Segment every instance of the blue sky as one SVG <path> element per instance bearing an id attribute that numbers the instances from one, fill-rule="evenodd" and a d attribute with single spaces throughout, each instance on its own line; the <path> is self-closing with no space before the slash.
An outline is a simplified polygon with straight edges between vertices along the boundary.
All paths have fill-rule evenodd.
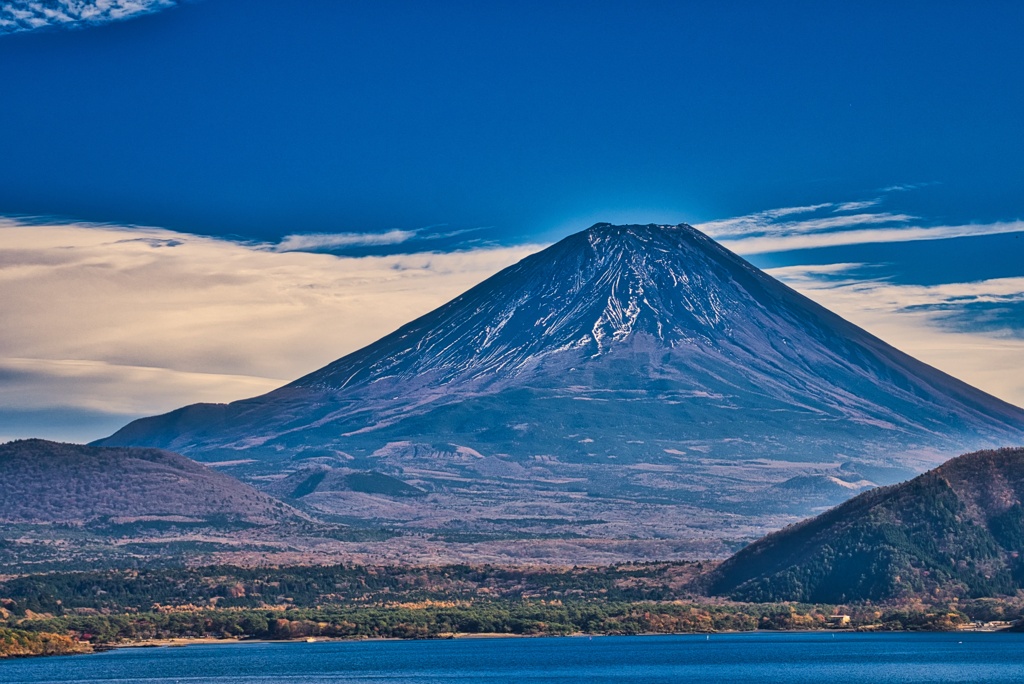
<path id="1" fill-rule="evenodd" d="M 443 224 L 459 229 L 492 226 L 490 238 L 514 242 L 606 213 L 657 221 L 677 218 L 697 222 L 761 210 L 866 195 L 893 184 L 935 183 L 937 187 L 905 200 L 910 210 L 946 222 L 1017 218 L 1024 179 L 1024 79 L 1019 46 L 1024 6 L 1017 2 L 725 2 L 454 2 L 205 0 L 83 30 L 35 30 L 3 36 L 0 47 L 5 102 L 0 114 L 5 146 L 0 171 L 0 211 L 157 226 L 196 233 L 269 239 L 293 232 L 381 231 Z"/>
<path id="2" fill-rule="evenodd" d="M 312 368 L 266 361 L 268 356 L 300 356 L 313 368 L 369 341 L 343 325 L 308 349 L 299 299 L 287 286 L 301 270 L 334 281 L 337 268 L 376 276 L 336 281 L 350 296 L 336 313 L 351 322 L 370 302 L 395 314 L 363 327 L 367 335 L 385 332 L 519 256 L 597 221 L 692 223 L 820 301 L 922 358 L 1019 404 L 1023 400 L 1024 290 L 1024 125 L 1024 4 L 1017 2 L 430 2 L 271 2 L 263 0 L 19 0 L 0 5 L 0 132 L 0 237 L 8 296 L 0 314 L 25 330 L 0 334 L 0 439 L 62 424 L 55 436 L 92 438 L 127 418 L 199 399 L 245 397 Z M 224 271 L 225 258 L 262 272 L 288 274 L 252 302 L 233 290 L 234 316 L 260 326 L 259 307 L 282 292 L 295 307 L 294 333 L 231 355 L 197 339 L 222 336 L 224 313 L 192 317 L 189 333 L 166 328 L 212 291 L 189 288 L 182 279 L 246 280 Z M 164 398 L 109 405 L 140 368 L 163 374 Z M 132 293 L 89 279 L 89 264 L 123 272 Z M 134 264 L 145 264 L 152 282 L 180 291 L 178 300 L 129 279 Z M 374 268 L 407 270 L 413 280 L 373 290 L 382 276 Z M 138 327 L 103 317 L 121 308 L 135 312 Z M 338 292 L 316 306 L 342 305 Z M 73 247 L 80 260 L 61 261 Z"/>

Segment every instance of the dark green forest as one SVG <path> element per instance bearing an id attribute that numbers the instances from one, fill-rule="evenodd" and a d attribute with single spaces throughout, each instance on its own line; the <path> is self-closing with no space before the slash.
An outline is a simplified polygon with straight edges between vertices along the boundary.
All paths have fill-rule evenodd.
<path id="1" fill-rule="evenodd" d="M 906 483 L 871 490 L 823 514 L 770 535 L 744 549 L 720 565 L 708 578 L 708 592 L 745 601 L 800 601 L 835 602 L 924 598 L 947 600 L 1017 595 L 1024 587 L 1024 510 L 1020 502 L 1024 494 L 1024 449 L 1000 449 L 961 456 Z"/>

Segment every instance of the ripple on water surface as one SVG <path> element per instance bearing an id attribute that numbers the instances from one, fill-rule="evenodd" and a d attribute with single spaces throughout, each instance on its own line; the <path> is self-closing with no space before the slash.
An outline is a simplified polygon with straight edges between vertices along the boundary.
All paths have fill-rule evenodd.
<path id="1" fill-rule="evenodd" d="M 1023 682 L 1024 674 L 1024 634 L 904 634 L 754 633 L 748 634 L 624 637 L 437 640 L 198 645 L 181 648 L 122 649 L 94 655 L 32 659 L 0 662 L 0 682 L 42 684 L 202 683 L 241 684 L 355 682 L 421 684 L 472 682 L 519 684 L 531 682 L 619 682 L 630 680 L 648 684 L 688 682 L 757 682 L 761 684 L 835 681 L 892 684 L 935 682 Z"/>

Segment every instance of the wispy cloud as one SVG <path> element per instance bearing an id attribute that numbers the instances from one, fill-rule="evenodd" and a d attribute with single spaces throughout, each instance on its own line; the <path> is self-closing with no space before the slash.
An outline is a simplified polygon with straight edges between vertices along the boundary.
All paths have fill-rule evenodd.
<path id="1" fill-rule="evenodd" d="M 412 230 L 403 230 L 395 229 L 379 233 L 358 233 L 354 232 L 295 234 L 286 235 L 278 243 L 265 245 L 266 249 L 278 252 L 342 252 L 346 250 L 380 247 L 391 247 L 412 242 L 417 244 L 408 246 L 408 251 L 423 252 L 443 245 L 442 251 L 450 252 L 458 246 L 465 248 L 481 242 L 479 239 L 454 241 L 451 239 L 487 230 L 487 226 L 461 229 L 439 230 L 444 225 L 432 225 Z"/>
<path id="2" fill-rule="evenodd" d="M 704 222 L 694 226 L 733 251 L 745 255 L 863 244 L 934 240 L 1017 232 L 1024 231 L 1024 220 L 954 225 L 929 225 L 920 217 L 905 213 L 872 210 L 884 201 L 884 196 L 871 199 L 828 203 L 772 209 L 741 216 Z M 892 186 L 881 191 L 885 193 L 918 188 L 921 184 L 914 186 Z"/>
<path id="3" fill-rule="evenodd" d="M 741 216 L 704 222 L 695 226 L 710 236 L 721 241 L 726 239 L 735 240 L 769 237 L 784 237 L 801 234 L 830 231 L 848 230 L 868 225 L 888 225 L 904 224 L 915 219 L 912 215 L 888 212 L 863 212 L 880 204 L 884 198 L 880 197 L 874 199 L 840 202 L 829 202 L 798 206 L 770 209 Z"/>
<path id="4" fill-rule="evenodd" d="M 539 248 L 533 245 L 473 249 L 451 252 L 352 257 L 294 251 L 278 252 L 269 244 L 247 244 L 150 228 L 22 223 L 0 219 L 0 374 L 0 409 L 53 408 L 100 411 L 131 417 L 165 411 L 193 401 L 228 401 L 258 394 L 302 375 L 371 342 L 446 301 Z M 84 432 L 81 440 L 102 436 Z"/>
<path id="5" fill-rule="evenodd" d="M 397 230 L 391 230 L 383 233 L 366 233 L 300 234 L 286 235 L 273 249 L 278 252 L 309 251 L 354 247 L 385 246 L 401 244 L 417 237 L 419 231 Z"/>
<path id="6" fill-rule="evenodd" d="M 795 286 L 807 284 L 824 287 L 827 279 L 840 278 L 839 282 L 834 284 L 848 284 L 854 282 L 862 282 L 861 279 L 851 279 L 847 277 L 851 272 L 866 268 L 868 264 L 852 262 L 845 262 L 841 263 L 800 265 L 773 268 L 766 271 L 776 278 Z"/>
<path id="7" fill-rule="evenodd" d="M 870 200 L 846 202 L 835 205 L 832 212 L 860 211 L 877 205 L 882 201 L 881 198 L 875 198 Z"/>
<path id="8" fill-rule="evenodd" d="M 812 213 L 822 209 L 829 208 L 836 206 L 832 203 L 819 203 L 819 204 L 800 206 L 780 208 L 766 210 L 753 214 L 748 217 L 740 217 L 743 218 L 763 218 L 769 220 L 791 215 Z"/>
<path id="9" fill-rule="evenodd" d="M 283 384 L 280 379 L 218 373 L 193 372 L 157 366 L 141 366 L 86 359 L 49 359 L 6 357 L 0 359 L 0 375 L 5 381 L 0 384 L 0 407 L 34 410 L 53 408 L 56 402 L 82 410 L 128 416 L 141 414 L 151 410 L 155 402 L 183 405 L 200 401 L 219 402 L 226 396 L 255 396 Z"/>
<path id="10" fill-rule="evenodd" d="M 860 263 L 835 263 L 775 268 L 770 273 L 830 309 L 920 359 L 1008 401 L 1024 406 L 1024 375 L 1006 372 L 1007 368 L 1024 368 L 1024 341 L 1021 337 L 1021 312 L 1024 307 L 1024 278 L 1005 278 L 924 286 L 894 283 L 879 275 L 885 271 L 876 265 Z M 888 194 L 913 191 L 935 183 L 916 183 L 882 188 L 874 198 L 773 209 L 696 225 L 726 247 L 745 256 L 846 246 L 947 239 L 1024 232 L 1024 220 L 932 226 L 925 218 L 880 209 Z"/>
<path id="11" fill-rule="evenodd" d="M 784 234 L 746 237 L 718 240 L 726 247 L 740 254 L 749 255 L 817 248 L 862 244 L 904 242 L 923 240 L 933 240 L 1012 233 L 1024 231 L 1024 220 L 983 224 L 974 224 L 943 226 L 883 228 L 858 230 L 845 230 L 803 235 L 798 227 L 789 234 Z"/>
<path id="12" fill-rule="evenodd" d="M 966 305 L 972 303 L 987 302 L 1024 301 L 1024 277 L 1010 277 L 967 282 L 942 283 L 931 285 L 897 284 L 884 279 L 866 279 L 851 274 L 861 271 L 870 265 L 862 263 L 837 263 L 833 264 L 798 265 L 770 269 L 766 271 L 775 277 L 808 290 L 844 290 L 856 295 L 870 293 L 886 310 L 903 311 L 914 308 L 946 304 Z"/>
<path id="13" fill-rule="evenodd" d="M 0 34 L 20 32 L 50 27 L 81 27 L 122 20 L 163 10 L 180 4 L 178 0 L 12 0 L 0 5 Z"/>
<path id="14" fill-rule="evenodd" d="M 773 219 L 765 219 L 763 214 L 716 221 L 700 224 L 696 227 L 717 240 L 731 240 L 736 241 L 767 237 L 788 237 L 805 234 L 832 231 L 849 230 L 867 225 L 903 224 L 914 219 L 912 215 L 882 212 L 878 213 L 864 213 L 838 216 L 832 215 L 788 221 L 777 221 Z"/>
<path id="15" fill-rule="evenodd" d="M 937 181 L 928 181 L 930 182 L 912 183 L 896 184 L 879 189 L 879 192 L 883 193 L 902 192 L 906 192 L 942 184 Z"/>

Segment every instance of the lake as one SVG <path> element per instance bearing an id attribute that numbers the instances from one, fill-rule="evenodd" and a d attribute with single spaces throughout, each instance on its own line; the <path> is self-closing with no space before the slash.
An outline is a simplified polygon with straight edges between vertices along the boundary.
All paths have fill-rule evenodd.
<path id="1" fill-rule="evenodd" d="M 426 684 L 485 682 L 492 684 L 523 684 L 529 682 L 641 682 L 645 684 L 691 682 L 787 682 L 861 682 L 874 684 L 924 682 L 1024 682 L 1024 634 L 958 633 L 900 634 L 750 633 L 743 634 L 622 637 L 594 637 L 292 643 L 254 643 L 197 645 L 180 648 L 132 648 L 91 655 L 0 661 L 0 683 L 99 683 L 196 684 L 210 682 L 238 684 L 356 682 Z"/>

